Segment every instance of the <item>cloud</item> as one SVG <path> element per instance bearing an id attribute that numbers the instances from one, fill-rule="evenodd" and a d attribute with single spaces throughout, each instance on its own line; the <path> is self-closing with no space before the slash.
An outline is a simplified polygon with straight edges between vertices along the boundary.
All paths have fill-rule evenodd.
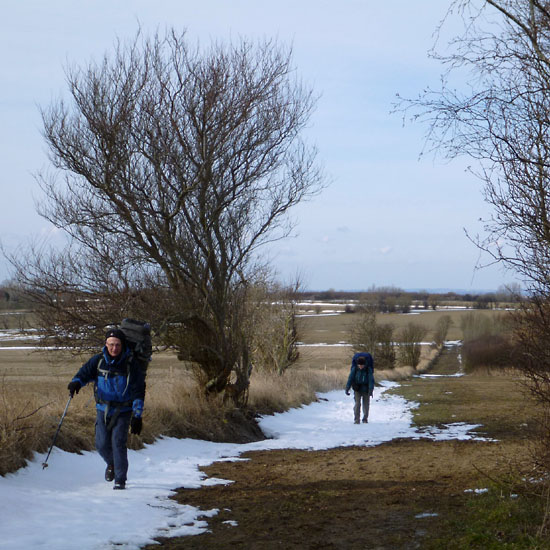
<path id="1" fill-rule="evenodd" d="M 386 246 L 379 249 L 378 248 L 378 252 L 382 254 L 382 255 L 386 255 L 390 253 L 393 250 L 392 247 L 388 246 Z"/>

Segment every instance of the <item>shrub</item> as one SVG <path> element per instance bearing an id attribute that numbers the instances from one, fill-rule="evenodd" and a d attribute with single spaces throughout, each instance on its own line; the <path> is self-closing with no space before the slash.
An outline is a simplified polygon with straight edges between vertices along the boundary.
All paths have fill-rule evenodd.
<path id="1" fill-rule="evenodd" d="M 470 313 L 462 319 L 461 327 L 463 334 L 463 345 L 462 356 L 465 369 L 470 371 L 479 368 L 503 368 L 513 366 L 514 346 L 510 329 L 510 316 L 490 317 L 480 313 Z"/>
<path id="2" fill-rule="evenodd" d="M 512 344 L 509 339 L 500 334 L 490 334 L 477 339 L 464 342 L 462 350 L 463 363 L 465 370 L 473 370 L 478 368 L 487 367 L 505 368 L 513 366 L 513 349 Z"/>
<path id="3" fill-rule="evenodd" d="M 449 315 L 444 315 L 437 320 L 434 333 L 434 344 L 438 347 L 442 346 L 446 339 L 449 328 L 453 325 L 452 320 Z"/>
<path id="4" fill-rule="evenodd" d="M 404 366 L 412 366 L 414 369 L 419 364 L 421 353 L 421 343 L 427 332 L 427 330 L 424 326 L 411 322 L 401 330 L 399 351 L 398 356 L 400 364 Z"/>
<path id="5" fill-rule="evenodd" d="M 391 323 L 381 324 L 377 326 L 377 344 L 375 350 L 376 369 L 391 369 L 395 367 L 396 356 L 394 343 L 393 339 L 394 327 Z"/>

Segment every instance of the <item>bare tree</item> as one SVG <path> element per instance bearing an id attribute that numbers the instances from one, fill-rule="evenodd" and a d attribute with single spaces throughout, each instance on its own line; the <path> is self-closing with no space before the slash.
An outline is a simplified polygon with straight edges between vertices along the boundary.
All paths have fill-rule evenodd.
<path id="1" fill-rule="evenodd" d="M 39 213 L 69 235 L 71 248 L 53 257 L 45 252 L 25 259 L 11 257 L 19 277 L 35 294 L 49 297 L 41 302 L 59 315 L 62 304 L 54 296 L 97 296 L 100 304 L 115 293 L 126 299 L 158 311 L 159 330 L 166 342 L 177 348 L 181 358 L 196 363 L 203 375 L 203 385 L 208 391 L 219 392 L 225 388 L 233 371 L 246 378 L 250 364 L 250 343 L 244 326 L 250 289 L 266 272 L 258 260 L 258 249 L 273 240 L 287 236 L 294 227 L 286 212 L 294 205 L 320 191 L 324 178 L 316 162 L 316 152 L 299 138 L 309 120 L 315 101 L 311 91 L 298 81 L 291 63 L 291 52 L 271 41 L 255 44 L 243 40 L 236 44 L 212 44 L 208 49 L 190 48 L 184 36 L 171 31 L 163 37 L 144 38 L 139 32 L 130 45 L 118 43 L 112 56 L 106 55 L 101 62 L 67 69 L 70 99 L 55 102 L 43 111 L 44 133 L 55 173 L 42 173 L 38 178 L 47 199 L 38 205 Z M 59 338 L 67 331 L 56 331 L 51 314 L 44 328 Z M 86 310 L 71 329 L 88 327 Z M 142 297 L 154 293 L 156 304 Z M 86 309 L 97 309 L 97 305 L 87 304 Z"/>
<path id="2" fill-rule="evenodd" d="M 421 355 L 421 343 L 427 332 L 425 327 L 417 323 L 409 322 L 406 326 L 401 329 L 398 353 L 399 362 L 403 365 L 415 367 L 419 364 Z"/>
<path id="3" fill-rule="evenodd" d="M 550 165 L 549 131 L 550 117 L 550 3 L 538 0 L 454 0 L 450 12 L 461 14 L 465 22 L 464 34 L 450 42 L 446 55 L 434 54 L 447 67 L 440 90 L 428 89 L 415 100 L 405 101 L 401 106 L 414 109 L 414 116 L 428 124 L 427 145 L 451 158 L 466 154 L 477 162 L 473 170 L 483 180 L 485 200 L 493 207 L 493 214 L 485 223 L 485 236 L 472 238 L 494 261 L 501 262 L 518 273 L 534 292 L 548 292 L 550 277 L 549 169 Z"/>
<path id="4" fill-rule="evenodd" d="M 483 181 L 485 200 L 491 205 L 493 213 L 485 223 L 485 236 L 471 239 L 494 260 L 510 268 L 520 276 L 530 295 L 515 316 L 515 346 L 508 341 L 510 352 L 502 363 L 507 365 L 513 352 L 514 365 L 522 370 L 542 408 L 544 452 L 537 457 L 548 471 L 550 467 L 548 452 L 550 417 L 550 356 L 548 346 L 550 339 L 550 78 L 550 2 L 546 0 L 454 0 L 450 10 L 463 16 L 466 31 L 450 43 L 449 53 L 435 56 L 448 66 L 441 89 L 426 91 L 415 100 L 403 102 L 402 106 L 415 110 L 415 117 L 428 124 L 428 146 L 451 158 L 465 154 L 475 161 L 475 172 Z M 449 83 L 457 75 L 462 81 L 457 87 Z M 495 347 L 502 352 L 502 341 Z M 482 344 L 488 348 L 487 337 Z"/>
<path id="5" fill-rule="evenodd" d="M 435 325 L 433 339 L 433 341 L 436 347 L 440 347 L 444 344 L 449 330 L 453 323 L 452 319 L 450 315 L 444 315 L 438 319 Z"/>

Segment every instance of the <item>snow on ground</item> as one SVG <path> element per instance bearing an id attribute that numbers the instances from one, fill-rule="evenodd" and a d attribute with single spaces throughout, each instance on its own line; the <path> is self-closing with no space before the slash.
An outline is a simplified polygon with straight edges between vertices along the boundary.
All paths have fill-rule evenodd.
<path id="1" fill-rule="evenodd" d="M 3 330 L 0 330 L 0 342 L 18 341 L 37 340 L 41 337 L 40 336 L 35 329 L 29 329 L 24 332 L 18 329 L 7 329 Z"/>
<path id="2" fill-rule="evenodd" d="M 130 471 L 126 491 L 112 491 L 112 484 L 103 481 L 104 465 L 97 452 L 86 452 L 80 455 L 67 453 L 55 448 L 50 455 L 47 469 L 41 468 L 46 455 L 37 455 L 27 467 L 0 479 L 0 549 L 13 550 L 75 550 L 137 549 L 159 536 L 195 535 L 207 529 L 205 518 L 216 514 L 218 510 L 200 510 L 194 507 L 180 505 L 169 498 L 177 487 L 193 488 L 232 481 L 206 477 L 198 468 L 220 460 L 237 461 L 241 453 L 254 450 L 287 449 L 319 450 L 343 446 L 374 446 L 396 438 L 469 439 L 480 438 L 471 432 L 476 426 L 457 424 L 417 431 L 411 425 L 412 409 L 416 405 L 386 392 L 394 383 L 387 382 L 375 389 L 368 424 L 353 425 L 353 398 L 339 390 L 319 395 L 319 401 L 284 413 L 263 417 L 260 422 L 261 428 L 271 439 L 248 444 L 215 443 L 196 440 L 164 438 L 142 450 L 129 452 Z"/>

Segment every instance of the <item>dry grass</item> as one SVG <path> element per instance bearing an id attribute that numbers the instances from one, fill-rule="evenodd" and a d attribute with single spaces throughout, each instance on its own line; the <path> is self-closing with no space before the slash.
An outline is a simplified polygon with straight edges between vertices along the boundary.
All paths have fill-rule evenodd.
<path id="1" fill-rule="evenodd" d="M 68 393 L 57 391 L 57 396 L 50 392 L 47 396 L 38 392 L 30 392 L 21 387 L 8 386 L 4 381 L 2 385 L 2 396 L 0 402 L 0 475 L 13 471 L 25 465 L 26 461 L 32 458 L 34 452 L 45 452 L 50 446 L 68 398 Z M 67 416 L 56 442 L 57 446 L 66 450 L 75 452 L 92 448 L 93 426 L 83 420 L 82 405 L 73 400 L 70 406 L 71 414 Z"/>
<path id="2" fill-rule="evenodd" d="M 21 390 L 9 392 L 3 383 L 0 405 L 0 474 L 15 470 L 25 464 L 25 460 L 31 458 L 33 449 L 37 447 L 43 447 L 44 443 L 40 435 L 45 433 L 45 415 L 40 410 L 40 406 L 34 397 L 25 396 Z"/>
<path id="3" fill-rule="evenodd" d="M 249 402 L 251 407 L 260 413 L 267 414 L 274 412 L 281 412 L 290 408 L 313 402 L 316 398 L 316 392 L 323 392 L 343 388 L 347 379 L 347 370 L 336 368 L 327 369 L 301 368 L 303 369 L 292 370 L 281 376 L 268 373 L 257 373 L 251 381 L 250 396 Z"/>

